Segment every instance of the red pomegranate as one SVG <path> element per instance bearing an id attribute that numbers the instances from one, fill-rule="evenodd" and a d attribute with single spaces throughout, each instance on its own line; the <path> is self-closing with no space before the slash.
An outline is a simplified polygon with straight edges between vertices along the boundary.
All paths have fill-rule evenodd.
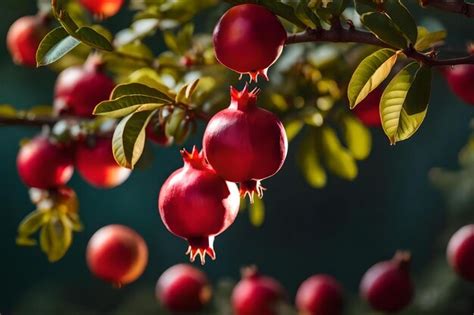
<path id="1" fill-rule="evenodd" d="M 242 273 L 242 279 L 235 287 L 232 294 L 231 301 L 234 312 L 235 315 L 277 315 L 279 304 L 284 302 L 286 298 L 285 290 L 282 287 L 275 279 L 265 276 L 259 274 L 256 268 L 252 267 L 245 269 Z"/>
<path id="2" fill-rule="evenodd" d="M 86 117 L 92 117 L 92 113 L 96 105 L 101 102 L 108 99 L 115 85 L 114 81 L 101 71 L 102 65 L 100 60 L 94 56 L 88 59 L 84 66 L 74 66 L 66 69 L 58 76 L 55 87 L 54 111 L 58 114 L 68 114 Z"/>
<path id="3" fill-rule="evenodd" d="M 161 115 L 153 115 L 150 121 L 146 128 L 146 134 L 148 139 L 157 144 L 161 146 L 168 146 L 172 144 L 174 139 L 166 135 L 165 128 L 166 121 L 159 116 Z"/>
<path id="4" fill-rule="evenodd" d="M 261 75 L 268 80 L 267 72 L 269 67 L 276 61 L 281 54 L 287 38 L 286 31 L 276 16 L 270 11 L 263 6 L 252 4 L 243 4 L 232 7 L 224 14 L 219 21 L 214 30 L 213 37 L 215 52 L 216 56 L 220 63 L 240 74 L 249 74 L 251 79 L 257 81 L 258 75 Z"/>
<path id="5" fill-rule="evenodd" d="M 160 277 L 156 285 L 156 297 L 166 309 L 172 312 L 182 313 L 199 312 L 208 304 L 212 296 L 212 289 L 205 274 L 198 269 L 186 264 L 178 264 L 167 269 Z"/>
<path id="6" fill-rule="evenodd" d="M 249 92 L 247 86 L 240 92 L 231 87 L 231 103 L 229 107 L 217 113 L 209 122 L 203 137 L 203 147 L 206 158 L 219 175 L 228 181 L 241 183 L 240 190 L 243 195 L 249 194 L 252 201 L 254 192 L 261 198 L 263 191 L 260 181 L 273 175 L 281 168 L 286 158 L 288 145 L 285 129 L 277 116 L 270 112 L 260 108 L 256 105 L 257 97 L 257 90 Z"/>
<path id="7" fill-rule="evenodd" d="M 385 312 L 397 312 L 409 305 L 412 300 L 414 294 L 414 290 L 409 271 L 410 254 L 403 252 L 398 252 L 392 260 L 380 262 L 371 267 L 365 274 L 362 279 L 360 289 L 361 295 L 371 306 L 375 310 Z"/>
<path id="8" fill-rule="evenodd" d="M 25 16 L 18 19 L 11 25 L 7 35 L 7 47 L 15 63 L 26 66 L 32 67 L 36 67 L 36 52 L 42 39 L 48 33 L 47 21 L 46 17 L 42 15 L 35 16 Z"/>
<path id="9" fill-rule="evenodd" d="M 88 267 L 95 276 L 105 281 L 112 283 L 116 286 L 119 287 L 134 281 L 142 274 L 147 264 L 148 258 L 148 251 L 146 243 L 140 235 L 132 229 L 122 225 L 108 225 L 96 231 L 89 241 L 86 254 Z"/>
<path id="10" fill-rule="evenodd" d="M 215 260 L 215 253 L 213 247 L 213 243 L 216 236 L 228 228 L 234 221 L 238 213 L 240 201 L 237 185 L 233 183 L 227 182 L 217 175 L 213 169 L 207 164 L 203 155 L 194 147 L 192 153 L 181 151 L 185 165 L 173 173 L 162 186 L 159 196 L 159 211 L 163 222 L 170 232 L 188 241 L 189 245 L 188 252 L 192 263 L 198 254 L 201 259 L 201 263 L 204 264 L 206 254 Z"/>
<path id="11" fill-rule="evenodd" d="M 78 144 L 76 152 L 76 167 L 79 173 L 84 180 L 91 185 L 98 188 L 112 188 L 118 186 L 128 179 L 131 173 L 129 169 L 119 166 L 115 160 L 112 151 L 112 137 L 96 137 L 91 141 L 83 141 Z"/>
<path id="12" fill-rule="evenodd" d="M 451 266 L 460 276 L 469 281 L 474 282 L 474 223 L 463 227 L 454 234 L 451 238 L 448 246 L 447 253 L 448 261 Z"/>
<path id="13" fill-rule="evenodd" d="M 303 282 L 298 289 L 296 297 L 296 305 L 299 312 L 306 315 L 338 315 L 342 314 L 343 306 L 343 290 L 339 283 L 332 277 L 328 275 L 314 275 Z"/>
<path id="14" fill-rule="evenodd" d="M 69 145 L 58 143 L 52 139 L 50 139 L 46 136 L 38 135 L 20 148 L 17 158 L 17 167 L 19 175 L 22 180 L 27 186 L 42 189 L 50 189 L 65 185 L 71 179 L 73 172 L 73 150 Z"/>
<path id="15" fill-rule="evenodd" d="M 370 93 L 362 102 L 358 104 L 356 108 L 353 110 L 355 114 L 366 126 L 373 127 L 380 127 L 382 124 L 379 109 L 379 105 L 380 101 L 383 91 L 381 88 L 377 88 Z"/>
<path id="16" fill-rule="evenodd" d="M 118 13 L 124 3 L 124 0 L 80 0 L 80 3 L 90 12 L 95 16 L 101 18 L 105 18 L 110 17 Z"/>
<path id="17" fill-rule="evenodd" d="M 443 71 L 448 84 L 454 94 L 456 95 L 465 102 L 474 105 L 474 93 L 473 86 L 472 82 L 474 82 L 474 65 L 470 64 L 465 64 L 461 65 L 456 65 L 449 68 L 445 68 Z"/>

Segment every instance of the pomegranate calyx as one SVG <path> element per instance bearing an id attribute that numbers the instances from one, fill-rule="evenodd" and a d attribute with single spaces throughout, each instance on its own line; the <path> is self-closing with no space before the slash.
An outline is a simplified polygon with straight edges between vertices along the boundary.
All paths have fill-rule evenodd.
<path id="1" fill-rule="evenodd" d="M 393 261 L 397 264 L 400 269 L 407 270 L 409 269 L 411 261 L 411 253 L 408 251 L 402 251 L 400 250 L 396 252 L 393 258 Z"/>
<path id="2" fill-rule="evenodd" d="M 231 102 L 230 107 L 236 109 L 244 111 L 253 107 L 256 106 L 257 96 L 259 92 L 258 87 L 249 92 L 248 84 L 245 84 L 244 88 L 240 91 L 233 87 L 231 87 Z"/>
<path id="3" fill-rule="evenodd" d="M 253 72 L 249 72 L 248 74 L 250 77 L 250 83 L 254 81 L 257 82 L 258 82 L 258 77 L 259 75 L 263 77 L 266 81 L 269 81 L 268 72 L 268 68 L 264 68 L 266 69 L 258 70 Z"/>
<path id="4" fill-rule="evenodd" d="M 254 279 L 259 277 L 260 275 L 260 273 L 257 266 L 255 265 L 251 265 L 241 269 L 241 278 L 244 279 Z"/>
<path id="5" fill-rule="evenodd" d="M 214 236 L 204 237 L 189 238 L 188 240 L 189 246 L 186 255 L 190 255 L 190 261 L 193 263 L 198 255 L 202 265 L 204 265 L 206 256 L 207 254 L 212 260 L 216 260 L 216 255 L 213 246 L 214 240 Z"/>
<path id="6" fill-rule="evenodd" d="M 250 200 L 250 203 L 254 204 L 254 197 L 255 193 L 257 193 L 257 197 L 261 199 L 263 198 L 263 193 L 266 189 L 261 185 L 261 181 L 259 180 L 250 180 L 243 182 L 239 183 L 240 185 L 240 193 L 241 197 L 246 198 L 244 197 L 248 196 Z"/>
<path id="7" fill-rule="evenodd" d="M 198 150 L 196 146 L 193 146 L 193 148 L 191 152 L 186 151 L 186 149 L 182 149 L 180 152 L 183 158 L 184 164 L 190 166 L 196 169 L 211 169 L 211 168 L 205 160 L 203 152 Z"/>

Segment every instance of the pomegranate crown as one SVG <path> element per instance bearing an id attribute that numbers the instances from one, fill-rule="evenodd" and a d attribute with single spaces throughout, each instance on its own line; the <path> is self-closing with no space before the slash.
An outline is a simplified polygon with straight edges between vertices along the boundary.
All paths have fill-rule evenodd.
<path id="1" fill-rule="evenodd" d="M 191 152 L 186 151 L 186 149 L 182 149 L 180 152 L 183 158 L 183 160 L 185 164 L 197 169 L 212 169 L 204 157 L 203 151 L 198 151 L 197 147 L 193 145 L 193 148 Z"/>
<path id="2" fill-rule="evenodd" d="M 259 277 L 260 275 L 260 273 L 257 266 L 255 265 L 251 265 L 241 269 L 241 277 L 244 279 L 255 279 Z"/>
<path id="3" fill-rule="evenodd" d="M 254 90 L 249 91 L 249 89 L 248 84 L 245 84 L 244 88 L 240 91 L 239 91 L 235 88 L 231 86 L 230 90 L 231 96 L 231 107 L 236 109 L 243 110 L 247 109 L 256 105 L 257 97 L 258 94 L 260 90 L 257 88 L 252 89 Z"/>
<path id="4" fill-rule="evenodd" d="M 411 253 L 408 251 L 404 251 L 400 250 L 396 252 L 392 260 L 397 264 L 398 264 L 399 268 L 406 270 L 408 270 L 411 262 Z"/>

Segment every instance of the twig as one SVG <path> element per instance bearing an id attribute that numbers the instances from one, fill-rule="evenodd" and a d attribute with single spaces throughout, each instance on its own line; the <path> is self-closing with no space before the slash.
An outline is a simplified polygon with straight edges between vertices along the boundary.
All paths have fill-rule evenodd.
<path id="1" fill-rule="evenodd" d="M 469 18 L 474 17 L 474 3 L 468 3 L 463 0 L 419 0 L 421 7 L 431 7 L 448 12 L 456 13 L 461 14 Z"/>

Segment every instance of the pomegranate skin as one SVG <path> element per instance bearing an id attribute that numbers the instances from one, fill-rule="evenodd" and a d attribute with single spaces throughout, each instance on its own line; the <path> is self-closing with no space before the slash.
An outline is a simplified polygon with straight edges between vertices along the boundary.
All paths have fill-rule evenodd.
<path id="1" fill-rule="evenodd" d="M 208 304 L 212 296 L 212 291 L 206 275 L 198 269 L 186 264 L 178 264 L 167 269 L 160 277 L 156 285 L 156 297 L 160 302 L 168 311 L 181 313 L 184 312 L 199 312 Z"/>
<path id="2" fill-rule="evenodd" d="M 64 185 L 71 179 L 73 172 L 73 153 L 71 147 L 61 144 L 55 143 L 46 136 L 40 135 L 32 139 L 20 148 L 17 158 L 17 169 L 20 177 L 24 184 L 30 187 L 42 189 L 53 189 Z"/>
<path id="3" fill-rule="evenodd" d="M 474 282 L 474 223 L 463 227 L 456 232 L 451 238 L 448 245 L 447 252 L 448 261 L 450 265 L 456 272 L 459 275 L 466 280 Z"/>
<path id="4" fill-rule="evenodd" d="M 40 16 L 24 16 L 15 21 L 10 27 L 7 36 L 7 47 L 15 63 L 21 65 L 31 67 L 36 67 L 36 52 L 42 39 L 48 33 L 48 28 L 46 25 L 46 19 Z"/>
<path id="5" fill-rule="evenodd" d="M 276 16 L 270 11 L 262 6 L 253 4 L 243 4 L 235 6 L 230 9 L 221 17 L 214 30 L 213 35 L 213 39 L 216 57 L 222 64 L 238 73 L 250 75 L 251 79 L 256 81 L 259 74 L 268 80 L 267 71 L 270 66 L 278 59 L 281 54 L 287 38 L 286 31 Z"/>
<path id="6" fill-rule="evenodd" d="M 231 102 L 230 106 L 214 115 L 208 124 L 203 137 L 203 147 L 206 157 L 210 164 L 219 175 L 228 181 L 241 183 L 241 194 L 248 194 L 252 197 L 255 190 L 261 198 L 262 192 L 260 181 L 277 173 L 283 165 L 287 155 L 288 143 L 285 130 L 281 122 L 275 114 L 256 106 L 256 91 L 248 92 L 247 86 L 240 92 L 231 87 Z"/>
<path id="7" fill-rule="evenodd" d="M 84 66 L 74 66 L 66 69 L 58 76 L 55 87 L 54 110 L 56 114 L 66 114 L 84 117 L 91 117 L 95 106 L 102 101 L 107 100 L 115 86 L 115 82 L 100 70 L 100 65 L 94 60 L 88 60 Z"/>
<path id="8" fill-rule="evenodd" d="M 413 298 L 414 290 L 409 271 L 409 265 L 410 257 L 408 253 L 398 252 L 392 260 L 380 262 L 371 267 L 365 274 L 362 279 L 360 289 L 361 297 L 367 301 L 374 310 L 385 312 L 398 312 L 410 304 Z"/>
<path id="9" fill-rule="evenodd" d="M 103 227 L 94 233 L 88 244 L 86 254 L 87 263 L 90 270 L 95 276 L 118 287 L 125 285 L 134 281 L 143 273 L 148 261 L 148 249 L 146 244 L 142 237 L 132 229 L 122 225 L 114 225 L 116 224 Z"/>
<path id="10" fill-rule="evenodd" d="M 102 18 L 110 17 L 117 14 L 123 5 L 125 0 L 80 0 L 80 3 L 90 12 L 95 16 Z"/>
<path id="11" fill-rule="evenodd" d="M 131 173 L 129 169 L 119 166 L 115 160 L 112 151 L 112 138 L 108 137 L 95 137 L 95 142 L 91 147 L 86 141 L 78 144 L 76 152 L 76 168 L 83 179 L 91 185 L 97 188 L 113 188 L 120 185 L 127 180 Z"/>
<path id="12" fill-rule="evenodd" d="M 474 82 L 474 65 L 468 64 L 462 65 L 456 65 L 449 68 L 444 68 L 444 74 L 448 84 L 453 93 L 465 102 L 474 105 L 474 91 L 472 88 L 472 82 Z"/>
<path id="13" fill-rule="evenodd" d="M 260 275 L 254 267 L 243 271 L 243 278 L 235 287 L 232 293 L 231 301 L 234 312 L 235 315 L 278 315 L 278 307 L 286 298 L 286 294 L 282 286 L 274 279 L 270 277 Z"/>
<path id="14" fill-rule="evenodd" d="M 217 175 L 213 169 L 206 162 L 203 155 L 194 147 L 192 153 L 181 151 L 185 165 L 176 171 L 166 180 L 161 189 L 158 202 L 159 212 L 163 223 L 170 232 L 188 241 L 189 245 L 188 252 L 192 263 L 199 254 L 202 264 L 204 264 L 206 254 L 215 259 L 213 244 L 215 237 L 224 231 L 234 222 L 239 210 L 240 200 L 238 188 L 235 183 L 227 182 Z"/>
<path id="15" fill-rule="evenodd" d="M 296 297 L 296 305 L 299 312 L 305 315 L 338 315 L 342 314 L 343 306 L 343 290 L 339 283 L 332 277 L 328 275 L 314 275 L 303 282 L 298 289 Z"/>
<path id="16" fill-rule="evenodd" d="M 378 88 L 373 91 L 359 104 L 357 106 L 353 111 L 354 113 L 364 125 L 371 127 L 381 127 L 382 123 L 379 110 L 379 105 L 380 101 L 383 91 L 381 88 Z"/>

